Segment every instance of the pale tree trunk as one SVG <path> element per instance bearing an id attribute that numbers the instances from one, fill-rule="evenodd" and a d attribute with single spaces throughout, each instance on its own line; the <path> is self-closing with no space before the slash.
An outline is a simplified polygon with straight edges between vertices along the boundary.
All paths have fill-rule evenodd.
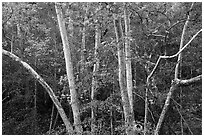
<path id="1" fill-rule="evenodd" d="M 131 109 L 130 105 L 127 91 L 126 87 L 125 74 L 125 61 L 124 46 L 122 41 L 121 43 L 121 38 L 123 38 L 121 22 L 121 18 L 116 19 L 116 17 L 114 17 L 114 25 L 116 36 L 117 47 L 118 55 L 119 79 L 119 84 L 121 93 L 123 109 L 124 113 L 125 121 L 126 130 L 126 134 L 131 135 L 129 134 L 134 134 L 133 129 L 133 125 L 134 121 L 133 116 L 131 113 Z"/>
<path id="2" fill-rule="evenodd" d="M 128 8 L 126 4 L 128 3 L 124 3 L 124 14 L 125 30 L 125 47 L 126 63 L 126 77 L 127 89 L 130 105 L 131 109 L 131 113 L 132 113 L 134 119 L 133 103 L 133 95 L 132 91 L 133 87 L 132 80 L 132 74 L 131 59 L 131 55 L 130 42 L 129 38 L 130 40 L 130 21 L 129 14 L 127 8 Z"/>
<path id="3" fill-rule="evenodd" d="M 147 85 L 145 92 L 145 109 L 144 124 L 144 135 L 148 134 L 147 133 L 148 128 L 147 130 L 147 124 L 148 120 L 147 122 L 148 112 L 148 93 L 150 85 L 150 78 L 148 75 L 146 83 Z M 149 66 L 148 65 L 146 66 L 147 72 L 149 75 Z"/>
<path id="4" fill-rule="evenodd" d="M 35 88 L 34 91 L 34 110 L 35 108 L 34 113 L 34 132 L 36 136 L 37 132 L 37 82 L 35 79 L 34 88 Z M 35 68 L 37 68 L 37 63 L 38 59 L 36 55 L 35 60 Z"/>
<path id="5" fill-rule="evenodd" d="M 97 23 L 95 33 L 95 44 L 94 59 L 94 63 L 93 74 L 92 81 L 91 94 L 91 98 L 92 102 L 95 102 L 96 101 L 95 96 L 95 95 L 97 91 L 98 82 L 97 79 L 97 75 L 99 68 L 99 63 L 100 61 L 98 57 L 98 49 L 100 45 L 101 41 L 100 43 L 101 36 L 100 36 L 101 34 L 99 26 L 100 27 Z M 95 133 L 96 126 L 95 124 L 96 120 L 95 115 L 96 111 L 96 107 L 92 105 L 92 120 L 91 129 L 92 133 Z"/>
<path id="6" fill-rule="evenodd" d="M 154 133 L 156 136 L 159 132 L 161 127 L 166 113 L 168 109 L 169 103 L 170 105 L 170 100 L 172 96 L 174 91 L 176 90 L 179 85 L 189 85 L 191 84 L 199 81 L 202 80 L 202 75 L 198 75 L 200 76 L 197 76 L 193 78 L 185 80 L 182 80 L 177 78 L 172 81 L 171 86 L 171 87 L 168 94 L 167 93 L 167 98 L 165 102 L 164 106 L 159 119 L 155 130 Z M 169 56 L 159 56 L 159 57 L 153 69 L 149 75 L 148 74 L 147 80 L 147 84 L 149 84 L 149 81 L 150 79 L 154 74 L 158 68 L 159 64 L 161 61 L 161 59 L 170 59 L 176 57 L 182 52 L 183 52 L 183 50 L 189 46 L 192 41 L 197 37 L 200 32 L 202 32 L 202 29 L 200 29 L 187 43 L 187 44 L 180 49 L 176 54 Z"/>
<path id="7" fill-rule="evenodd" d="M 53 123 L 54 111 L 54 105 L 53 103 L 52 110 L 50 119 L 49 132 L 47 133 L 51 134 L 52 127 Z"/>
<path id="8" fill-rule="evenodd" d="M 179 84 L 178 82 L 178 78 L 179 70 L 180 61 L 182 61 L 182 54 L 181 52 L 178 56 L 178 60 L 175 68 L 174 80 L 173 81 L 169 92 L 166 99 L 164 106 L 159 119 L 155 130 L 154 133 L 156 135 L 158 135 L 160 130 L 166 114 L 168 110 L 168 108 L 170 104 L 170 99 L 171 99 L 174 92 L 177 88 Z M 188 23 L 190 19 L 190 14 L 189 16 L 190 12 L 187 17 L 187 19 L 184 25 L 183 29 L 180 43 L 180 47 L 179 50 L 181 50 L 182 49 L 184 44 L 183 45 L 184 41 L 184 37 L 187 27 Z M 192 9 L 193 5 L 193 2 L 191 6 L 191 8 L 189 9 Z M 188 10 L 190 11 L 192 11 L 190 10 Z"/>
<path id="9" fill-rule="evenodd" d="M 73 128 L 65 113 L 65 112 L 57 98 L 54 93 L 50 86 L 43 80 L 41 76 L 39 76 L 35 70 L 28 64 L 20 59 L 20 58 L 13 54 L 7 51 L 3 50 L 2 49 L 2 53 L 10 57 L 14 60 L 18 62 L 24 66 L 22 67 L 25 67 L 32 76 L 43 86 L 48 93 L 50 97 L 55 105 L 64 123 L 66 127 L 66 129 L 69 133 L 73 133 Z"/>
<path id="10" fill-rule="evenodd" d="M 55 5 L 56 11 L 59 27 L 62 40 L 63 44 L 64 55 L 65 57 L 66 69 L 67 75 L 69 86 L 71 97 L 71 105 L 73 113 L 75 129 L 76 129 L 77 134 L 81 134 L 82 133 L 82 129 L 80 117 L 79 105 L 79 101 L 76 89 L 73 72 L 73 68 L 71 60 L 71 56 L 69 44 L 67 33 L 65 25 L 65 21 L 63 16 L 61 7 L 59 3 L 56 3 Z"/>
<path id="11" fill-rule="evenodd" d="M 56 34 L 54 33 L 52 37 L 54 42 L 54 59 L 55 57 L 54 66 L 54 91 L 57 91 L 57 60 L 56 62 L 57 56 L 57 47 L 56 38 Z M 53 125 L 54 116 L 54 112 L 55 108 L 53 103 L 53 105 L 51 114 L 50 125 L 49 130 L 49 134 L 51 134 L 52 127 Z"/>
<path id="12" fill-rule="evenodd" d="M 22 28 L 20 24 L 17 24 L 17 37 L 19 38 L 19 42 L 20 54 L 19 55 L 22 60 L 24 57 L 24 44 L 23 46 L 24 42 L 24 34 L 22 30 Z M 14 47 L 14 46 L 12 43 L 12 50 Z M 13 54 L 13 50 L 12 51 Z"/>
<path id="13" fill-rule="evenodd" d="M 82 31 L 82 41 L 81 54 L 81 62 L 80 73 L 82 73 L 83 75 L 85 63 L 85 56 L 86 50 L 86 46 L 85 42 L 86 42 L 85 38 L 86 34 L 86 28 L 87 27 L 83 26 Z"/>
<path id="14" fill-rule="evenodd" d="M 85 11 L 86 9 L 85 13 L 83 25 L 82 30 L 82 40 L 81 55 L 81 65 L 80 72 L 83 74 L 85 66 L 85 62 L 86 48 L 86 43 L 85 45 L 86 39 L 85 40 L 86 36 L 86 27 L 88 22 L 86 21 L 88 20 L 87 16 L 89 5 L 89 3 L 86 3 Z"/>
<path id="15" fill-rule="evenodd" d="M 176 90 L 179 85 L 189 85 L 191 84 L 199 81 L 202 80 L 202 75 L 201 75 L 194 77 L 194 78 L 182 80 L 177 78 L 172 81 L 171 86 L 171 87 L 168 94 L 167 93 L 167 98 L 165 102 L 164 106 L 159 119 L 155 130 L 154 133 L 156 136 L 159 132 L 161 127 L 166 113 L 168 109 L 169 103 L 170 105 L 170 100 L 172 96 L 174 91 Z M 161 61 L 161 59 L 170 59 L 176 57 L 182 52 L 183 52 L 183 50 L 189 46 L 192 41 L 197 37 L 200 32 L 202 32 L 202 29 L 200 29 L 187 43 L 187 44 L 180 49 L 176 54 L 169 56 L 159 56 L 159 57 L 153 69 L 149 75 L 148 74 L 147 80 L 147 84 L 149 84 L 149 81 L 150 79 L 154 74 L 158 68 L 159 64 Z"/>
<path id="16" fill-rule="evenodd" d="M 13 35 L 12 33 L 11 44 L 11 51 L 9 52 L 13 53 L 13 48 L 15 47 L 13 47 L 15 39 L 14 33 Z"/>

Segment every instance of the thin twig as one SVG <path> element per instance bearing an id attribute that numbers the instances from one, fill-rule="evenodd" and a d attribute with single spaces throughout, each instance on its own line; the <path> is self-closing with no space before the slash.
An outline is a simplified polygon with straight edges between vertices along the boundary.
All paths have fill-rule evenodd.
<path id="1" fill-rule="evenodd" d="M 176 105 L 175 105 L 179 114 L 182 119 L 186 124 L 186 125 L 188 128 L 191 134 L 192 136 L 193 134 L 193 133 L 185 119 L 183 117 L 180 111 L 179 112 L 179 108 L 178 108 L 176 103 L 175 102 Z"/>
<path id="2" fill-rule="evenodd" d="M 155 122 L 155 119 L 152 112 L 148 106 L 148 111 L 149 111 L 154 122 Z M 142 99 L 144 101 L 146 100 L 140 95 L 136 93 L 133 93 Z"/>

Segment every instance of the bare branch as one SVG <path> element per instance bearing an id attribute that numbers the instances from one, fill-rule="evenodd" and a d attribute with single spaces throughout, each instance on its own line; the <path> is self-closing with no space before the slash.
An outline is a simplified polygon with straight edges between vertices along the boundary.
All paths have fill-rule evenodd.
<path id="1" fill-rule="evenodd" d="M 202 30 L 201 28 L 191 39 L 190 41 L 189 39 L 189 42 L 179 50 L 176 54 L 169 56 L 160 56 L 161 58 L 170 59 L 168 58 L 173 58 L 177 56 L 190 44 L 195 38 Z"/>
<path id="2" fill-rule="evenodd" d="M 157 61 L 155 66 L 149 75 L 148 74 L 147 81 L 149 81 L 149 80 L 153 75 L 158 67 L 160 62 L 162 58 L 162 56 L 160 56 Z"/>
<path id="3" fill-rule="evenodd" d="M 195 38 L 202 30 L 202 29 L 198 31 L 191 39 L 192 40 L 188 40 L 190 41 L 184 46 L 182 46 L 184 47 L 180 49 L 182 50 L 179 50 L 176 54 L 169 56 L 160 56 L 157 61 L 155 66 L 152 71 L 148 77 L 149 80 L 155 72 L 162 58 L 163 59 L 168 59 L 176 57 L 189 45 L 190 45 L 190 44 Z"/>
<path id="4" fill-rule="evenodd" d="M 180 20 L 175 23 L 168 28 L 167 29 L 166 31 L 169 31 L 178 24 L 183 22 L 187 20 L 185 19 L 181 19 L 183 20 Z"/>
<path id="5" fill-rule="evenodd" d="M 186 22 L 185 22 L 182 33 L 181 38 L 179 50 L 181 51 L 182 47 L 183 49 L 184 40 L 184 36 L 186 32 L 187 28 L 190 18 L 190 13 L 188 13 Z M 179 70 L 179 66 L 181 66 L 183 56 L 181 52 L 180 52 L 178 56 L 178 63 L 176 64 L 174 78 L 177 79 L 178 78 Z M 194 3 L 192 3 L 191 5 L 190 12 L 193 7 Z"/>
<path id="6" fill-rule="evenodd" d="M 64 123 L 66 127 L 66 129 L 72 133 L 73 131 L 72 125 L 71 124 L 67 117 L 65 112 L 60 103 L 55 95 L 53 90 L 52 89 L 44 80 L 30 65 L 23 61 L 18 57 L 10 52 L 3 49 L 2 48 L 2 52 L 3 54 L 8 56 L 14 60 L 18 62 L 25 67 L 34 78 L 43 86 L 48 93 L 50 97 L 55 105 Z"/>
<path id="7" fill-rule="evenodd" d="M 8 96 L 6 96 L 6 97 L 2 99 L 2 101 L 3 103 L 5 99 L 6 101 L 6 99 L 10 97 Z"/>
<path id="8" fill-rule="evenodd" d="M 186 85 L 191 84 L 202 80 L 202 75 L 200 75 L 195 77 L 194 77 L 190 79 L 183 80 L 177 79 L 177 81 L 178 81 L 180 85 L 184 85 L 188 84 Z"/>
<path id="9" fill-rule="evenodd" d="M 179 51 L 177 54 L 174 55 L 177 56 L 178 54 L 178 63 L 176 64 L 175 71 L 175 76 L 168 94 L 167 93 L 167 97 L 162 111 L 159 119 L 155 130 L 154 133 L 156 135 L 158 135 L 159 132 L 162 124 L 164 120 L 164 118 L 166 114 L 170 103 L 170 99 L 171 99 L 174 92 L 177 88 L 179 85 L 178 74 L 178 70 L 180 62 L 181 60 L 182 62 L 182 55 L 181 53 L 189 44 L 202 30 L 202 29 L 194 35 L 192 39 L 184 46 L 183 45 L 185 30 L 186 32 L 187 27 L 190 17 L 189 13 L 188 16 L 184 26 L 181 38 L 180 46 Z M 194 3 L 193 2 L 190 9 L 192 9 Z"/>

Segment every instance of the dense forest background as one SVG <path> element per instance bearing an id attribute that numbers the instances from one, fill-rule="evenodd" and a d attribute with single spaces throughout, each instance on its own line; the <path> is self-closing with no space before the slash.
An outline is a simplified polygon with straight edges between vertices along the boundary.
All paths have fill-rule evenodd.
<path id="1" fill-rule="evenodd" d="M 168 3 L 164 2 L 150 3 L 151 2 L 127 3 L 100 2 L 94 3 L 78 3 L 72 2 L 68 3 L 22 2 L 4 2 L 2 5 L 2 50 L 4 50 L 2 57 L 2 134 L 17 135 L 38 134 L 70 134 L 67 125 L 68 125 L 62 117 L 64 111 L 70 124 L 70 130 L 74 127 L 75 134 L 115 135 L 120 135 L 129 134 L 127 125 L 132 127 L 135 134 L 156 134 L 156 129 L 159 129 L 159 134 L 177 135 L 181 134 L 186 135 L 198 135 L 202 134 L 202 85 L 200 77 L 202 73 L 202 37 L 200 31 L 202 27 L 202 3 Z M 63 35 L 67 34 L 72 66 L 72 74 L 68 71 L 65 48 L 65 44 L 63 40 Z M 51 88 L 55 96 L 39 82 L 39 78 L 34 77 L 31 72 L 24 65 L 22 61 L 28 63 L 32 69 L 36 71 Z M 157 62 L 162 55 L 166 57 L 177 54 L 185 45 L 187 45 L 181 53 L 171 58 L 164 58 Z M 53 102 L 53 98 L 57 98 L 63 108 L 63 112 Z M 120 80 L 129 81 L 123 92 Z M 60 17 L 64 21 L 65 29 L 60 29 Z M 71 86 L 69 74 L 73 75 L 74 88 Z M 124 59 L 126 67 L 120 64 L 120 57 Z M 128 72 L 124 75 L 120 75 L 123 67 Z M 131 114 L 132 120 L 128 121 L 127 113 Z M 123 100 L 127 91 L 129 99 Z M 80 116 L 76 125 L 76 114 Z M 124 46 L 129 45 L 129 52 Z M 133 88 L 128 88 L 130 83 Z M 131 65 L 128 68 L 128 60 Z M 64 16 L 59 16 L 61 12 Z M 15 60 L 17 56 L 20 60 Z M 130 76 L 131 79 L 125 79 Z M 71 88 L 75 89 L 73 93 Z M 66 34 L 62 34 L 63 30 Z M 130 97 L 132 94 L 132 102 Z M 125 55 L 123 53 L 130 53 Z"/>

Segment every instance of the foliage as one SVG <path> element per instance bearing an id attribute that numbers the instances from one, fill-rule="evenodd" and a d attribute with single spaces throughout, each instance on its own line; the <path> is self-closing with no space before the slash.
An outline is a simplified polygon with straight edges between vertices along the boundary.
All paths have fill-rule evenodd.
<path id="1" fill-rule="evenodd" d="M 70 2 L 68 3 L 63 3 L 63 11 L 66 23 L 68 26 L 69 17 L 72 19 L 74 28 L 73 35 L 69 37 L 73 44 L 71 48 L 71 54 L 73 63 L 76 86 L 81 105 L 81 117 L 84 134 L 98 134 L 103 135 L 110 134 L 121 135 L 125 134 L 124 118 L 123 114 L 121 97 L 119 92 L 118 73 L 117 44 L 115 40 L 115 32 L 113 24 L 113 14 L 119 16 L 123 16 L 123 3 L 103 2 L 93 3 L 86 3 Z M 68 116 L 73 123 L 73 117 L 70 105 L 70 95 L 66 75 L 65 64 L 60 33 L 57 22 L 54 3 L 44 2 L 4 2 L 2 5 L 2 48 L 6 50 L 11 51 L 33 67 L 45 80 L 53 89 Z M 144 104 L 146 81 L 147 76 L 154 66 L 157 60 L 160 55 L 171 55 L 176 53 L 179 48 L 181 34 L 186 17 L 189 12 L 191 13 L 189 26 L 185 35 L 184 45 L 190 40 L 190 39 L 202 26 L 202 3 L 195 2 L 192 11 L 189 11 L 191 3 L 171 2 L 141 2 L 139 3 L 128 3 L 128 9 L 130 13 L 131 38 L 129 38 L 131 42 L 133 83 L 134 87 L 133 91 L 134 97 L 134 110 L 136 122 L 136 134 L 143 134 L 143 130 L 139 128 L 143 127 L 144 115 Z M 55 107 L 52 121 L 57 120 L 56 124 L 53 124 L 50 132 L 49 129 L 53 103 L 43 88 L 17 63 L 5 56 L 2 57 L 2 134 L 53 134 L 67 134 L 61 119 L 57 117 L 57 113 Z M 196 83 L 189 86 L 181 86 L 175 93 L 162 129 L 161 134 L 202 134 L 202 83 Z M 148 134 L 152 134 L 155 127 L 167 94 L 171 85 L 171 82 L 174 77 L 174 69 L 177 59 L 168 59 L 162 61 L 154 76 L 151 80 L 151 92 L 149 96 Z M 187 48 L 183 51 L 183 59 L 180 74 L 180 79 L 188 79 L 196 76 L 202 74 L 202 35 L 198 35 Z M 100 65 L 97 77 L 98 82 L 97 95 L 97 101 L 92 103 L 90 98 L 91 88 L 91 82 L 93 75 L 94 54 L 95 28 L 95 24 L 100 24 L 100 28 L 102 32 L 101 44 L 98 50 L 99 55 Z M 82 27 L 86 28 L 85 70 L 81 73 Z M 91 133 L 90 126 L 92 106 L 97 108 L 97 116 L 96 120 L 97 128 L 96 133 Z M 69 35 L 71 30 L 66 30 Z"/>

